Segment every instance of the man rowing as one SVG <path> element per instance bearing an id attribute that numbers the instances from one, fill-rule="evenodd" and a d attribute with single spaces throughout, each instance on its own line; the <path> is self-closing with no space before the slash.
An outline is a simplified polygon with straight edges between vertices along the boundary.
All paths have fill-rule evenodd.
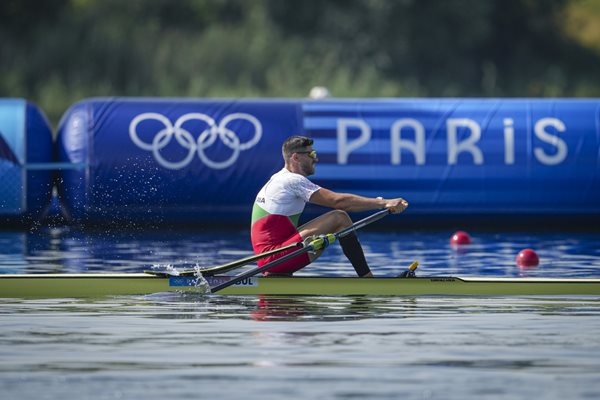
<path id="1" fill-rule="evenodd" d="M 347 213 L 386 208 L 392 213 L 400 213 L 408 207 L 408 202 L 401 198 L 390 199 L 370 198 L 347 193 L 338 193 L 316 185 L 306 177 L 315 173 L 315 165 L 318 161 L 317 153 L 313 148 L 313 139 L 301 136 L 291 136 L 282 144 L 282 153 L 285 165 L 283 169 L 273 175 L 256 196 L 252 212 L 251 238 L 254 252 L 258 254 L 294 243 L 308 241 L 318 235 L 337 232 L 352 225 L 352 221 Z M 351 263 L 359 277 L 373 277 L 356 233 L 353 232 L 338 239 L 345 255 Z M 269 269 L 265 274 L 290 275 L 316 260 L 323 253 L 321 251 L 301 254 Z M 334 209 L 298 227 L 298 222 L 307 202 Z M 258 260 L 258 265 L 262 266 L 293 251 L 291 250 Z"/>

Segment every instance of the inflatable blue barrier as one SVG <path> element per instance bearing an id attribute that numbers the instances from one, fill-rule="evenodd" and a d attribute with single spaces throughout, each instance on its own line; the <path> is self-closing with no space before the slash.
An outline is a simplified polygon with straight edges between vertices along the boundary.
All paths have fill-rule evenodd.
<path id="1" fill-rule="evenodd" d="M 38 107 L 22 99 L 6 99 L 0 99 L 0 221 L 4 224 L 22 224 L 29 225 L 40 221 L 50 204 L 53 171 L 49 164 L 53 159 L 52 134 L 47 119 Z"/>
<path id="2" fill-rule="evenodd" d="M 58 134 L 59 161 L 70 164 L 72 168 L 62 170 L 59 191 L 68 216 L 75 221 L 140 221 L 204 223 L 249 222 L 252 203 L 258 190 L 271 175 L 282 167 L 281 144 L 289 135 L 302 134 L 314 138 L 320 161 L 313 180 L 325 187 L 370 196 L 403 197 L 412 203 L 404 218 L 415 221 L 491 217 L 503 218 L 577 216 L 599 218 L 600 212 L 600 101 L 595 99 L 432 99 L 208 100 L 118 98 L 87 99 L 71 107 L 61 121 Z M 308 207 L 308 214 L 318 211 L 313 207 Z"/>
<path id="3" fill-rule="evenodd" d="M 302 133 L 302 118 L 300 102 L 272 101 L 215 101 L 156 99 L 94 99 L 82 101 L 70 108 L 60 123 L 58 134 L 59 161 L 71 163 L 74 167 L 61 173 L 59 193 L 68 218 L 78 221 L 120 221 L 135 220 L 145 222 L 209 222 L 250 220 L 249 210 L 261 182 L 281 166 L 281 142 L 291 132 Z"/>

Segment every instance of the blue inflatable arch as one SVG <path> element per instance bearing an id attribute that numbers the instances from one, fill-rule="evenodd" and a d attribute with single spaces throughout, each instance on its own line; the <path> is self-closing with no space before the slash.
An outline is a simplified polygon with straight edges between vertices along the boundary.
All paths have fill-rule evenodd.
<path id="1" fill-rule="evenodd" d="M 58 141 L 60 161 L 69 163 L 74 167 L 61 172 L 60 194 L 70 217 L 76 221 L 103 221 L 113 219 L 196 223 L 249 222 L 252 203 L 257 192 L 270 175 L 282 167 L 280 145 L 289 135 L 302 134 L 313 137 L 320 161 L 313 181 L 333 190 L 352 192 L 369 196 L 404 197 L 412 203 L 405 219 L 415 221 L 479 218 L 519 219 L 523 217 L 547 218 L 559 216 L 599 219 L 600 213 L 600 101 L 593 99 L 427 99 L 213 100 L 119 98 L 86 99 L 69 109 L 59 126 Z"/>

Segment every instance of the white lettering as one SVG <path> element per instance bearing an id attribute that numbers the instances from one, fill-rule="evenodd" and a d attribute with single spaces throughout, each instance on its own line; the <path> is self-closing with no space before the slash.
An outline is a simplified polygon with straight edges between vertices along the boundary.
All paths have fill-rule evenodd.
<path id="1" fill-rule="evenodd" d="M 541 148 L 537 147 L 534 149 L 534 153 L 537 160 L 546 165 L 555 165 L 560 163 L 565 160 L 568 150 L 566 143 L 557 136 L 546 131 L 546 127 L 553 127 L 559 132 L 565 132 L 566 128 L 562 121 L 554 118 L 543 118 L 536 123 L 534 127 L 535 136 L 541 140 L 556 147 L 557 150 L 555 155 L 549 155 Z"/>
<path id="2" fill-rule="evenodd" d="M 448 151 L 448 165 L 457 164 L 458 154 L 465 151 L 471 153 L 475 164 L 479 165 L 483 163 L 483 156 L 481 150 L 475 145 L 479 140 L 481 136 L 481 128 L 475 121 L 468 119 L 447 119 Z M 458 127 L 463 127 L 471 131 L 471 135 L 465 140 L 458 142 Z"/>
<path id="3" fill-rule="evenodd" d="M 396 165 L 401 164 L 401 149 L 406 149 L 412 152 L 415 157 L 415 161 L 417 165 L 423 165 L 425 162 L 425 130 L 423 126 L 419 121 L 412 119 L 400 119 L 393 124 L 391 130 L 391 164 Z M 401 139 L 402 129 L 406 127 L 412 128 L 415 134 L 415 141 L 403 140 Z"/>
<path id="4" fill-rule="evenodd" d="M 337 128 L 338 150 L 338 164 L 347 164 L 349 156 L 351 152 L 367 143 L 371 137 L 371 128 L 364 120 L 358 119 L 349 119 L 343 118 L 338 120 Z M 360 133 L 359 137 L 351 142 L 348 141 L 348 131 L 350 127 L 359 129 Z"/>
<path id="5" fill-rule="evenodd" d="M 505 159 L 505 164 L 510 165 L 514 164 L 515 158 L 514 134 L 513 119 L 508 118 L 503 119 L 504 127 L 504 137 Z"/>
<path id="6" fill-rule="evenodd" d="M 484 161 L 484 155 L 478 144 L 482 137 L 482 129 L 476 121 L 466 118 L 450 118 L 446 120 L 447 150 L 447 165 L 454 165 L 458 163 L 459 154 L 466 152 L 472 156 L 474 165 L 482 165 Z M 426 145 L 425 126 L 419 121 L 412 118 L 402 118 L 393 122 L 390 128 L 390 155 L 392 165 L 398 165 L 402 163 L 402 152 L 406 150 L 414 155 L 416 165 L 424 165 L 426 161 Z M 556 165 L 561 163 L 566 159 L 568 152 L 567 143 L 559 137 L 559 133 L 566 132 L 566 126 L 560 119 L 547 117 L 539 120 L 534 124 L 533 132 L 536 138 L 556 148 L 556 152 L 549 152 L 539 145 L 532 150 L 536 160 L 545 165 Z M 339 118 L 337 122 L 337 164 L 347 164 L 350 155 L 359 148 L 369 143 L 372 136 L 372 129 L 365 120 L 354 118 Z M 508 117 L 503 119 L 504 165 L 514 165 L 516 154 L 515 130 L 513 118 Z M 411 129 L 414 133 L 414 140 L 401 136 L 409 134 Z M 352 138 L 348 137 L 352 131 Z"/>

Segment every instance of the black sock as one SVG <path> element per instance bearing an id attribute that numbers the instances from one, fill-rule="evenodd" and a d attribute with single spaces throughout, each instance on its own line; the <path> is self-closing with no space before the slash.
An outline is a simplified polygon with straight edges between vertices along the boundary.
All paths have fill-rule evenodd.
<path id="1" fill-rule="evenodd" d="M 351 263 L 356 271 L 356 272 L 360 278 L 371 272 L 366 260 L 364 253 L 356 234 L 353 232 L 349 234 L 338 239 L 344 253 Z"/>

